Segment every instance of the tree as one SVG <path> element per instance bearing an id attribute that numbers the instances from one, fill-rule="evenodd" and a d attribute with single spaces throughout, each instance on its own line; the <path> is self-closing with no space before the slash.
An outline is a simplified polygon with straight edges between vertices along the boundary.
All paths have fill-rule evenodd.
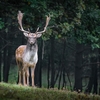
<path id="1" fill-rule="evenodd" d="M 92 88 L 93 89 L 93 93 L 96 93 L 97 95 L 98 84 L 97 80 L 98 82 L 97 77 L 97 58 L 93 57 L 91 57 L 91 74 L 88 85 L 85 92 L 89 92 L 88 93 L 92 92 Z"/>
<path id="2" fill-rule="evenodd" d="M 82 91 L 82 59 L 83 45 L 81 44 L 76 44 L 76 53 L 75 58 L 76 56 L 75 61 L 76 59 L 75 66 L 75 79 L 74 90 L 78 91 L 78 92 Z M 79 50 L 79 48 L 80 48 L 80 49 Z"/>

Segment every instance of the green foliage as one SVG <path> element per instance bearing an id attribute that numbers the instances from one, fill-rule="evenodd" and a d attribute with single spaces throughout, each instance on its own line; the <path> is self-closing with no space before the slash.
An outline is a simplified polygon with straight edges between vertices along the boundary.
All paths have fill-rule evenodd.
<path id="1" fill-rule="evenodd" d="M 76 40 L 80 43 L 91 44 L 91 45 L 93 49 L 96 48 L 100 48 L 100 43 L 99 45 L 100 39 L 99 41 L 100 33 L 100 28 L 99 30 L 100 24 L 99 26 L 100 20 L 100 8 L 99 10 L 95 3 L 93 5 L 93 1 L 90 5 L 90 2 L 88 7 L 87 5 L 89 4 L 85 4 L 86 6 L 84 12 L 81 13 L 81 15 L 77 15 L 82 17 L 79 17 L 80 21 L 80 24 L 76 24 L 75 27 L 76 30 L 75 35 Z"/>
<path id="2" fill-rule="evenodd" d="M 41 1 L 42 0 L 22 0 L 19 5 L 21 6 L 20 10 L 22 10 L 25 14 L 25 19 L 24 19 L 26 23 L 26 28 L 30 28 L 34 32 L 39 25 L 40 29 L 43 29 L 43 23 L 45 23 L 45 15 L 46 15 L 50 14 L 51 18 L 48 29 L 44 35 L 43 38 L 44 40 L 48 40 L 52 34 L 53 35 L 57 38 L 55 39 L 57 39 L 65 37 L 70 37 L 74 39 L 78 42 L 80 43 L 91 44 L 91 46 L 95 48 L 96 47 L 100 47 L 98 43 L 99 43 L 100 27 L 99 25 L 100 21 L 100 10 L 94 0 L 88 2 L 88 1 L 79 0 L 75 1 L 71 1 L 69 0 L 64 2 L 64 3 L 60 1 L 58 2 L 56 1 L 55 3 L 51 0 L 52 1 L 48 0 L 49 1 L 45 0 Z M 4 26 L 2 22 L 0 26 Z M 15 10 L 15 12 L 13 11 L 15 14 L 16 12 Z M 0 27 L 1 30 L 2 27 Z M 9 8 L 11 9 L 10 6 Z M 6 7 L 5 9 L 7 10 Z M 16 9 L 18 9 L 17 7 Z M 42 24 L 41 22 L 42 20 Z M 72 6 L 69 6 L 70 5 Z"/>
<path id="3" fill-rule="evenodd" d="M 100 98 L 100 96 L 91 94 L 92 95 L 86 95 L 82 93 L 72 92 L 65 90 L 59 90 L 53 89 L 55 90 L 50 89 L 38 88 L 27 87 L 15 85 L 14 84 L 0 83 L 0 99 L 5 100 L 56 100 L 54 99 L 61 100 L 99 100 Z"/>
<path id="4" fill-rule="evenodd" d="M 70 0 L 66 1 L 55 1 L 55 2 L 51 0 L 21 0 L 20 4 L 19 2 L 19 7 L 14 8 L 16 10 L 11 10 L 13 9 L 13 6 L 8 6 L 5 8 L 3 7 L 5 11 L 9 12 L 8 9 L 12 12 L 12 16 L 9 15 L 11 15 L 10 13 L 6 13 L 6 15 L 16 19 L 16 16 L 14 16 L 17 12 L 15 11 L 20 10 L 26 14 L 24 20 L 26 29 L 29 28 L 34 32 L 39 26 L 41 31 L 45 22 L 45 15 L 46 15 L 50 14 L 51 18 L 48 29 L 47 30 L 43 37 L 44 40 L 48 40 L 50 37 L 52 35 L 56 37 L 56 39 L 67 37 L 69 38 L 70 37 L 76 40 L 76 42 L 87 44 L 92 44 L 90 45 L 94 48 L 100 48 L 99 42 L 100 32 L 100 24 L 99 26 L 100 20 L 100 11 L 98 3 L 95 2 L 95 0 L 89 1 L 77 0 L 76 2 L 75 0 L 71 1 Z M 1 18 L 0 21 L 0 28 L 1 30 L 4 26 L 4 22 L 1 21 Z M 7 4 L 8 2 L 9 4 L 9 0 L 7 0 Z M 10 3 L 14 3 L 15 2 L 10 2 Z M 14 5 L 17 5 L 17 1 L 16 4 Z M 15 22 L 14 25 L 16 25 Z M 20 9 L 19 8 L 20 6 Z M 9 25 L 9 22 L 8 23 Z"/>

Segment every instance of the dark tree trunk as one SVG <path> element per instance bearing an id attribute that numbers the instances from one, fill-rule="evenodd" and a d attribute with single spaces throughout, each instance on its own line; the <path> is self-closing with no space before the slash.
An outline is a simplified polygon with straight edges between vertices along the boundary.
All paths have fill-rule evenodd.
<path id="1" fill-rule="evenodd" d="M 59 66 L 58 69 L 58 71 L 56 75 L 55 74 L 55 79 L 54 84 L 56 84 L 56 82 L 59 77 L 60 72 L 61 70 L 60 71 L 61 67 L 60 69 L 61 65 L 60 66 L 61 61 L 58 66 Z"/>
<path id="2" fill-rule="evenodd" d="M 11 47 L 6 46 L 4 49 L 3 54 L 3 80 L 4 82 L 8 82 L 9 72 L 10 68 L 11 54 Z"/>
<path id="3" fill-rule="evenodd" d="M 53 36 L 52 35 L 50 41 L 51 39 L 51 46 L 50 59 L 51 71 L 51 82 L 50 87 L 53 88 L 54 88 L 54 84 L 55 74 L 54 61 L 54 51 L 55 47 L 54 49 L 55 43 L 55 37 Z"/>
<path id="4" fill-rule="evenodd" d="M 43 40 L 41 38 L 40 43 L 40 45 L 38 51 L 38 62 L 35 69 L 35 84 L 40 87 L 42 86 L 42 66 L 43 52 Z"/>
<path id="5" fill-rule="evenodd" d="M 41 42 L 39 52 L 39 84 L 38 84 L 40 88 L 42 85 L 42 65 L 43 53 L 43 48 L 44 50 L 43 46 L 44 48 L 43 44 L 44 46 L 43 41 L 41 38 Z"/>
<path id="6" fill-rule="evenodd" d="M 6 72 L 7 60 L 7 47 L 5 47 L 3 51 L 3 81 L 6 82 L 5 75 L 6 77 Z"/>
<path id="7" fill-rule="evenodd" d="M 3 37 L 4 37 L 4 42 L 3 46 L 4 44 L 3 55 L 3 80 L 4 82 L 8 82 L 9 72 L 10 66 L 11 56 L 12 48 L 11 48 L 9 40 L 11 40 L 9 38 L 9 34 L 11 33 L 6 32 L 8 33 L 5 33 Z M 10 36 L 10 38 L 11 38 L 11 37 Z"/>
<path id="8" fill-rule="evenodd" d="M 76 59 L 75 66 L 75 79 L 74 90 L 80 92 L 82 91 L 82 52 L 83 50 L 82 49 L 83 45 L 82 44 L 78 44 L 77 42 L 76 46 L 76 50 L 75 61 Z"/>
<path id="9" fill-rule="evenodd" d="M 66 72 L 68 79 L 70 86 L 71 92 L 72 90 L 72 86 L 70 78 L 68 72 Z"/>
<path id="10" fill-rule="evenodd" d="M 51 87 L 50 86 L 50 55 L 48 55 L 48 63 L 47 76 L 47 80 L 48 84 L 47 88 Z"/>
<path id="11" fill-rule="evenodd" d="M 60 74 L 59 78 L 58 89 L 60 89 L 61 79 L 62 81 L 62 85 L 61 89 L 66 88 L 66 77 L 65 79 L 66 71 L 66 67 L 65 69 L 66 64 L 66 60 L 65 59 L 67 58 L 65 58 L 66 44 L 66 39 L 63 39 L 63 47 L 62 54 L 59 66 L 60 66 L 59 69 Z"/>
<path id="12" fill-rule="evenodd" d="M 64 63 L 66 63 L 65 58 L 66 44 L 66 40 L 64 38 L 63 43 L 63 47 L 62 58 L 62 62 L 63 74 L 63 78 L 62 89 L 65 88 L 66 88 L 66 79 L 65 79 L 66 67 L 65 69 L 66 64 Z"/>
<path id="13" fill-rule="evenodd" d="M 3 43 L 2 39 L 0 39 L 0 83 L 2 80 L 1 81 L 2 78 L 2 74 L 1 76 L 2 72 L 1 74 L 2 70 L 2 60 L 3 62 L 2 57 L 2 53 Z M 1 38 L 2 36 L 3 32 L 1 30 L 0 33 Z"/>
<path id="14" fill-rule="evenodd" d="M 11 50 L 12 52 L 11 46 L 8 46 L 8 47 L 7 51 L 8 49 L 7 54 L 7 61 L 6 62 L 7 64 L 5 68 L 5 82 L 8 82 L 9 72 L 10 68 L 11 56 Z"/>
<path id="15" fill-rule="evenodd" d="M 97 90 L 98 86 L 97 81 L 97 63 L 96 65 L 97 61 L 97 58 L 93 57 L 91 59 L 91 63 L 95 63 L 91 65 L 91 74 L 88 85 L 85 92 L 89 93 L 92 92 L 92 88 L 93 89 L 93 93 L 96 93 L 97 95 Z"/>
<path id="16" fill-rule="evenodd" d="M 60 68 L 60 72 L 58 85 L 58 89 L 60 89 L 61 80 L 62 74 L 62 68 Z"/>
<path id="17" fill-rule="evenodd" d="M 2 51 L 0 51 L 0 83 L 1 81 L 1 73 L 2 61 Z"/>
<path id="18" fill-rule="evenodd" d="M 99 71 L 98 79 L 100 80 L 100 63 L 98 65 L 98 73 Z M 99 48 L 98 52 L 99 50 L 98 62 L 100 62 L 100 50 Z M 98 93 L 100 96 L 100 86 L 98 89 Z M 98 83 L 99 86 L 100 82 L 99 80 Z"/>
<path id="19" fill-rule="evenodd" d="M 5 78 L 6 77 L 6 67 L 7 67 L 7 40 L 8 38 L 7 37 L 8 35 L 5 34 L 5 33 L 3 37 L 4 37 L 4 39 L 6 39 L 4 40 L 4 44 L 3 44 L 4 45 L 4 48 L 3 48 L 3 81 L 6 82 L 6 78 Z M 6 40 L 6 41 L 5 40 Z"/>
<path id="20" fill-rule="evenodd" d="M 94 72 L 95 70 L 94 75 L 94 82 L 93 93 L 96 94 L 97 94 L 98 86 L 98 80 L 97 76 L 98 78 L 97 73 L 97 64 L 95 64 L 94 67 Z"/>
<path id="21" fill-rule="evenodd" d="M 66 84 L 65 73 L 65 68 L 63 68 L 63 78 L 62 89 L 65 88 L 66 88 Z"/>

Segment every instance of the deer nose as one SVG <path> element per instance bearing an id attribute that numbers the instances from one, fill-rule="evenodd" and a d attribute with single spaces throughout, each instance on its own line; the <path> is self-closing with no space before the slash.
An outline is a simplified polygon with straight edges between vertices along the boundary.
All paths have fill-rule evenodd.
<path id="1" fill-rule="evenodd" d="M 32 42 L 31 40 L 30 44 L 34 44 L 33 40 Z"/>

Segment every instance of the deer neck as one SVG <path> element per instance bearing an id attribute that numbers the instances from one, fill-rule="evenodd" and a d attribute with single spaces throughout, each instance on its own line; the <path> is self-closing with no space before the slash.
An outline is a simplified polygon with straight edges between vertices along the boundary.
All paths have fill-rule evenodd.
<path id="1" fill-rule="evenodd" d="M 37 43 L 36 41 L 34 44 L 27 43 L 26 49 L 29 51 L 37 51 L 38 48 Z"/>

